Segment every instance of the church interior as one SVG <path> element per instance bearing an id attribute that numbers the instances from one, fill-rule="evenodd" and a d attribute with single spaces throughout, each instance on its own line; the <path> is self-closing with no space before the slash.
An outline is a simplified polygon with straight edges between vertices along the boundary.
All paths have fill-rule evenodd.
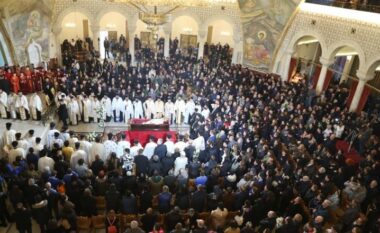
<path id="1" fill-rule="evenodd" d="M 380 1 L 372 0 L 0 0 L 0 233 L 71 233 L 80 232 L 137 233 L 378 233 L 380 228 L 380 80 Z"/>

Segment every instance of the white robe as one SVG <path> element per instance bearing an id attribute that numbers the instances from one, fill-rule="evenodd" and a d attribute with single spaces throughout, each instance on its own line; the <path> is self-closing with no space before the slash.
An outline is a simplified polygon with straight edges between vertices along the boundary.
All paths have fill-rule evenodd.
<path id="1" fill-rule="evenodd" d="M 10 112 L 11 116 L 12 119 L 16 119 L 16 109 L 15 104 L 17 96 L 17 95 L 13 93 L 8 96 L 8 111 Z"/>
<path id="2" fill-rule="evenodd" d="M 174 103 L 172 102 L 166 102 L 165 105 L 165 111 L 164 109 L 165 115 L 165 119 L 166 117 L 169 121 L 172 120 L 173 122 L 169 122 L 172 123 L 174 122 L 175 119 L 175 114 Z"/>
<path id="3" fill-rule="evenodd" d="M 112 103 L 112 110 L 115 111 L 117 120 L 121 120 L 119 119 L 120 117 L 120 113 L 123 113 L 125 108 L 123 100 L 120 98 L 115 98 L 117 97 L 113 98 Z"/>
<path id="4" fill-rule="evenodd" d="M 101 143 L 93 142 L 93 143 L 90 150 L 89 155 L 89 165 L 91 165 L 95 160 L 95 156 L 98 155 L 99 155 L 99 158 L 105 162 L 107 158 L 105 154 L 105 151 L 103 143 Z"/>
<path id="5" fill-rule="evenodd" d="M 174 110 L 175 108 L 176 118 L 176 122 L 177 124 L 181 124 L 183 120 L 183 115 L 184 117 L 186 105 L 184 100 L 180 99 L 178 99 L 175 103 Z"/>
<path id="6" fill-rule="evenodd" d="M 144 149 L 143 154 L 145 156 L 150 160 L 154 153 L 154 151 L 157 146 L 158 145 L 154 142 L 150 142 L 146 144 Z"/>
<path id="7" fill-rule="evenodd" d="M 0 117 L 3 118 L 7 118 L 7 111 L 6 113 L 8 106 L 8 97 L 7 93 L 3 91 L 0 95 Z"/>
<path id="8" fill-rule="evenodd" d="M 201 114 L 205 119 L 209 119 L 208 118 L 210 114 L 210 110 L 208 108 L 204 108 L 201 113 Z"/>
<path id="9" fill-rule="evenodd" d="M 77 101 L 79 108 L 79 114 L 80 112 L 79 116 L 78 121 L 80 121 L 82 117 L 83 111 L 83 96 L 79 95 L 77 97 Z"/>
<path id="10" fill-rule="evenodd" d="M 107 117 L 112 117 L 112 104 L 111 99 L 107 97 L 103 97 L 101 101 L 101 105 L 103 106 L 103 120 L 106 120 Z"/>
<path id="11" fill-rule="evenodd" d="M 74 99 L 68 103 L 68 107 L 69 117 L 71 124 L 76 125 L 78 124 L 78 120 L 80 119 L 79 115 L 80 115 L 78 102 Z"/>
<path id="12" fill-rule="evenodd" d="M 91 117 L 91 112 L 92 106 L 91 106 L 92 104 L 90 100 L 90 99 L 87 98 L 83 100 L 83 121 L 87 123 L 89 122 L 89 117 Z"/>
<path id="13" fill-rule="evenodd" d="M 155 104 L 153 100 L 151 99 L 149 99 L 145 101 L 144 104 L 145 117 L 148 119 L 151 119 L 152 118 L 152 114 L 155 114 L 156 112 L 155 108 Z"/>
<path id="14" fill-rule="evenodd" d="M 35 93 L 30 98 L 29 105 L 32 119 L 35 120 L 37 120 L 37 111 L 40 112 L 42 112 L 42 102 L 39 96 Z"/>
<path id="15" fill-rule="evenodd" d="M 128 99 L 125 99 L 124 101 L 125 107 L 124 118 L 125 118 L 124 120 L 126 123 L 131 119 L 134 117 L 134 109 L 132 101 Z"/>
<path id="16" fill-rule="evenodd" d="M 165 105 L 163 101 L 162 100 L 158 100 L 156 101 L 155 102 L 155 118 L 162 118 L 164 115 L 165 109 Z"/>
<path id="17" fill-rule="evenodd" d="M 123 156 L 124 152 L 124 151 L 126 148 L 130 149 L 130 142 L 126 141 L 122 140 L 124 141 L 119 141 L 117 144 L 117 153 L 116 151 L 117 156 L 119 159 Z"/>
<path id="18" fill-rule="evenodd" d="M 187 125 L 189 122 L 189 120 L 191 116 L 195 111 L 195 104 L 193 100 L 191 98 L 190 100 L 186 102 L 185 109 L 185 114 L 184 121 Z"/>
<path id="19" fill-rule="evenodd" d="M 143 113 L 143 109 L 142 102 L 140 100 L 136 100 L 133 102 L 134 110 L 134 117 L 137 118 L 142 118 L 144 117 Z"/>
<path id="20" fill-rule="evenodd" d="M 3 134 L 3 145 L 11 145 L 12 142 L 16 140 L 15 136 L 16 132 L 15 130 L 11 129 L 9 130 L 5 130 Z"/>
<path id="21" fill-rule="evenodd" d="M 101 118 L 98 113 L 99 110 L 101 106 L 100 101 L 98 99 L 94 98 L 91 102 L 92 102 L 92 109 L 91 114 L 92 112 L 92 117 L 94 118 L 95 122 L 97 122 L 99 118 L 100 119 Z"/>
<path id="22" fill-rule="evenodd" d="M 26 112 L 27 110 L 29 113 L 29 108 L 28 101 L 25 95 L 20 96 L 22 97 L 18 96 L 17 96 L 15 104 L 15 106 L 20 115 L 21 120 L 26 120 Z"/>

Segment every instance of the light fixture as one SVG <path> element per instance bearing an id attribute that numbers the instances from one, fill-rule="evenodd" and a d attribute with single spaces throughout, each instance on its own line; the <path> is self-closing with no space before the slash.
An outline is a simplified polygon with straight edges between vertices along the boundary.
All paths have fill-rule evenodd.
<path id="1" fill-rule="evenodd" d="M 73 22 L 69 22 L 67 23 L 66 23 L 63 25 L 67 28 L 75 28 L 76 26 L 77 25 Z"/>
<path id="2" fill-rule="evenodd" d="M 221 31 L 220 34 L 222 36 L 230 36 L 231 35 L 230 32 L 225 31 Z"/>

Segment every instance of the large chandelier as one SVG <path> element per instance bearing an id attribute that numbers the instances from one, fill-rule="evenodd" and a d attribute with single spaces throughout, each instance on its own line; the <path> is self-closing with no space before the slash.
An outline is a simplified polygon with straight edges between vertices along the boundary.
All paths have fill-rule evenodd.
<path id="1" fill-rule="evenodd" d="M 147 29 L 151 31 L 154 39 L 158 39 L 158 27 L 170 21 L 170 13 L 181 7 L 211 7 L 217 5 L 236 4 L 237 0 L 106 0 L 104 1 L 119 3 L 123 3 L 131 5 L 139 10 L 139 19 L 147 25 Z M 164 10 L 159 12 L 157 7 L 159 7 Z"/>

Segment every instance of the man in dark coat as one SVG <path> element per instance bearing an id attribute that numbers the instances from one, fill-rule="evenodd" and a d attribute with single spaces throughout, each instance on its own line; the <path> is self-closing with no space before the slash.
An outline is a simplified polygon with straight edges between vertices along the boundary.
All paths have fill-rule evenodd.
<path id="1" fill-rule="evenodd" d="M 206 206 L 207 198 L 207 194 L 204 190 L 204 188 L 202 185 L 198 185 L 197 190 L 191 195 L 190 200 L 190 207 L 194 209 L 199 213 L 204 211 Z"/>
<path id="2" fill-rule="evenodd" d="M 23 205 L 21 202 L 17 204 L 17 207 L 15 211 L 14 218 L 16 225 L 17 230 L 21 233 L 32 233 L 31 212 L 23 206 Z"/>
<path id="3" fill-rule="evenodd" d="M 69 116 L 68 117 L 68 112 L 67 107 L 64 101 L 65 100 L 61 100 L 58 108 L 58 112 L 59 120 L 61 120 L 63 122 L 63 126 L 66 127 L 68 126 L 68 124 L 67 120 Z"/>
<path id="4" fill-rule="evenodd" d="M 144 175 L 148 174 L 149 168 L 149 161 L 147 157 L 142 154 L 143 150 L 141 149 L 140 148 L 138 155 L 135 157 L 134 162 L 136 166 L 136 173 L 137 175 L 144 174 Z"/>
<path id="5" fill-rule="evenodd" d="M 157 155 L 158 156 L 160 160 L 166 156 L 167 150 L 167 146 L 161 142 L 163 142 L 162 138 L 157 140 L 157 145 L 155 149 L 154 150 L 154 155 Z"/>

